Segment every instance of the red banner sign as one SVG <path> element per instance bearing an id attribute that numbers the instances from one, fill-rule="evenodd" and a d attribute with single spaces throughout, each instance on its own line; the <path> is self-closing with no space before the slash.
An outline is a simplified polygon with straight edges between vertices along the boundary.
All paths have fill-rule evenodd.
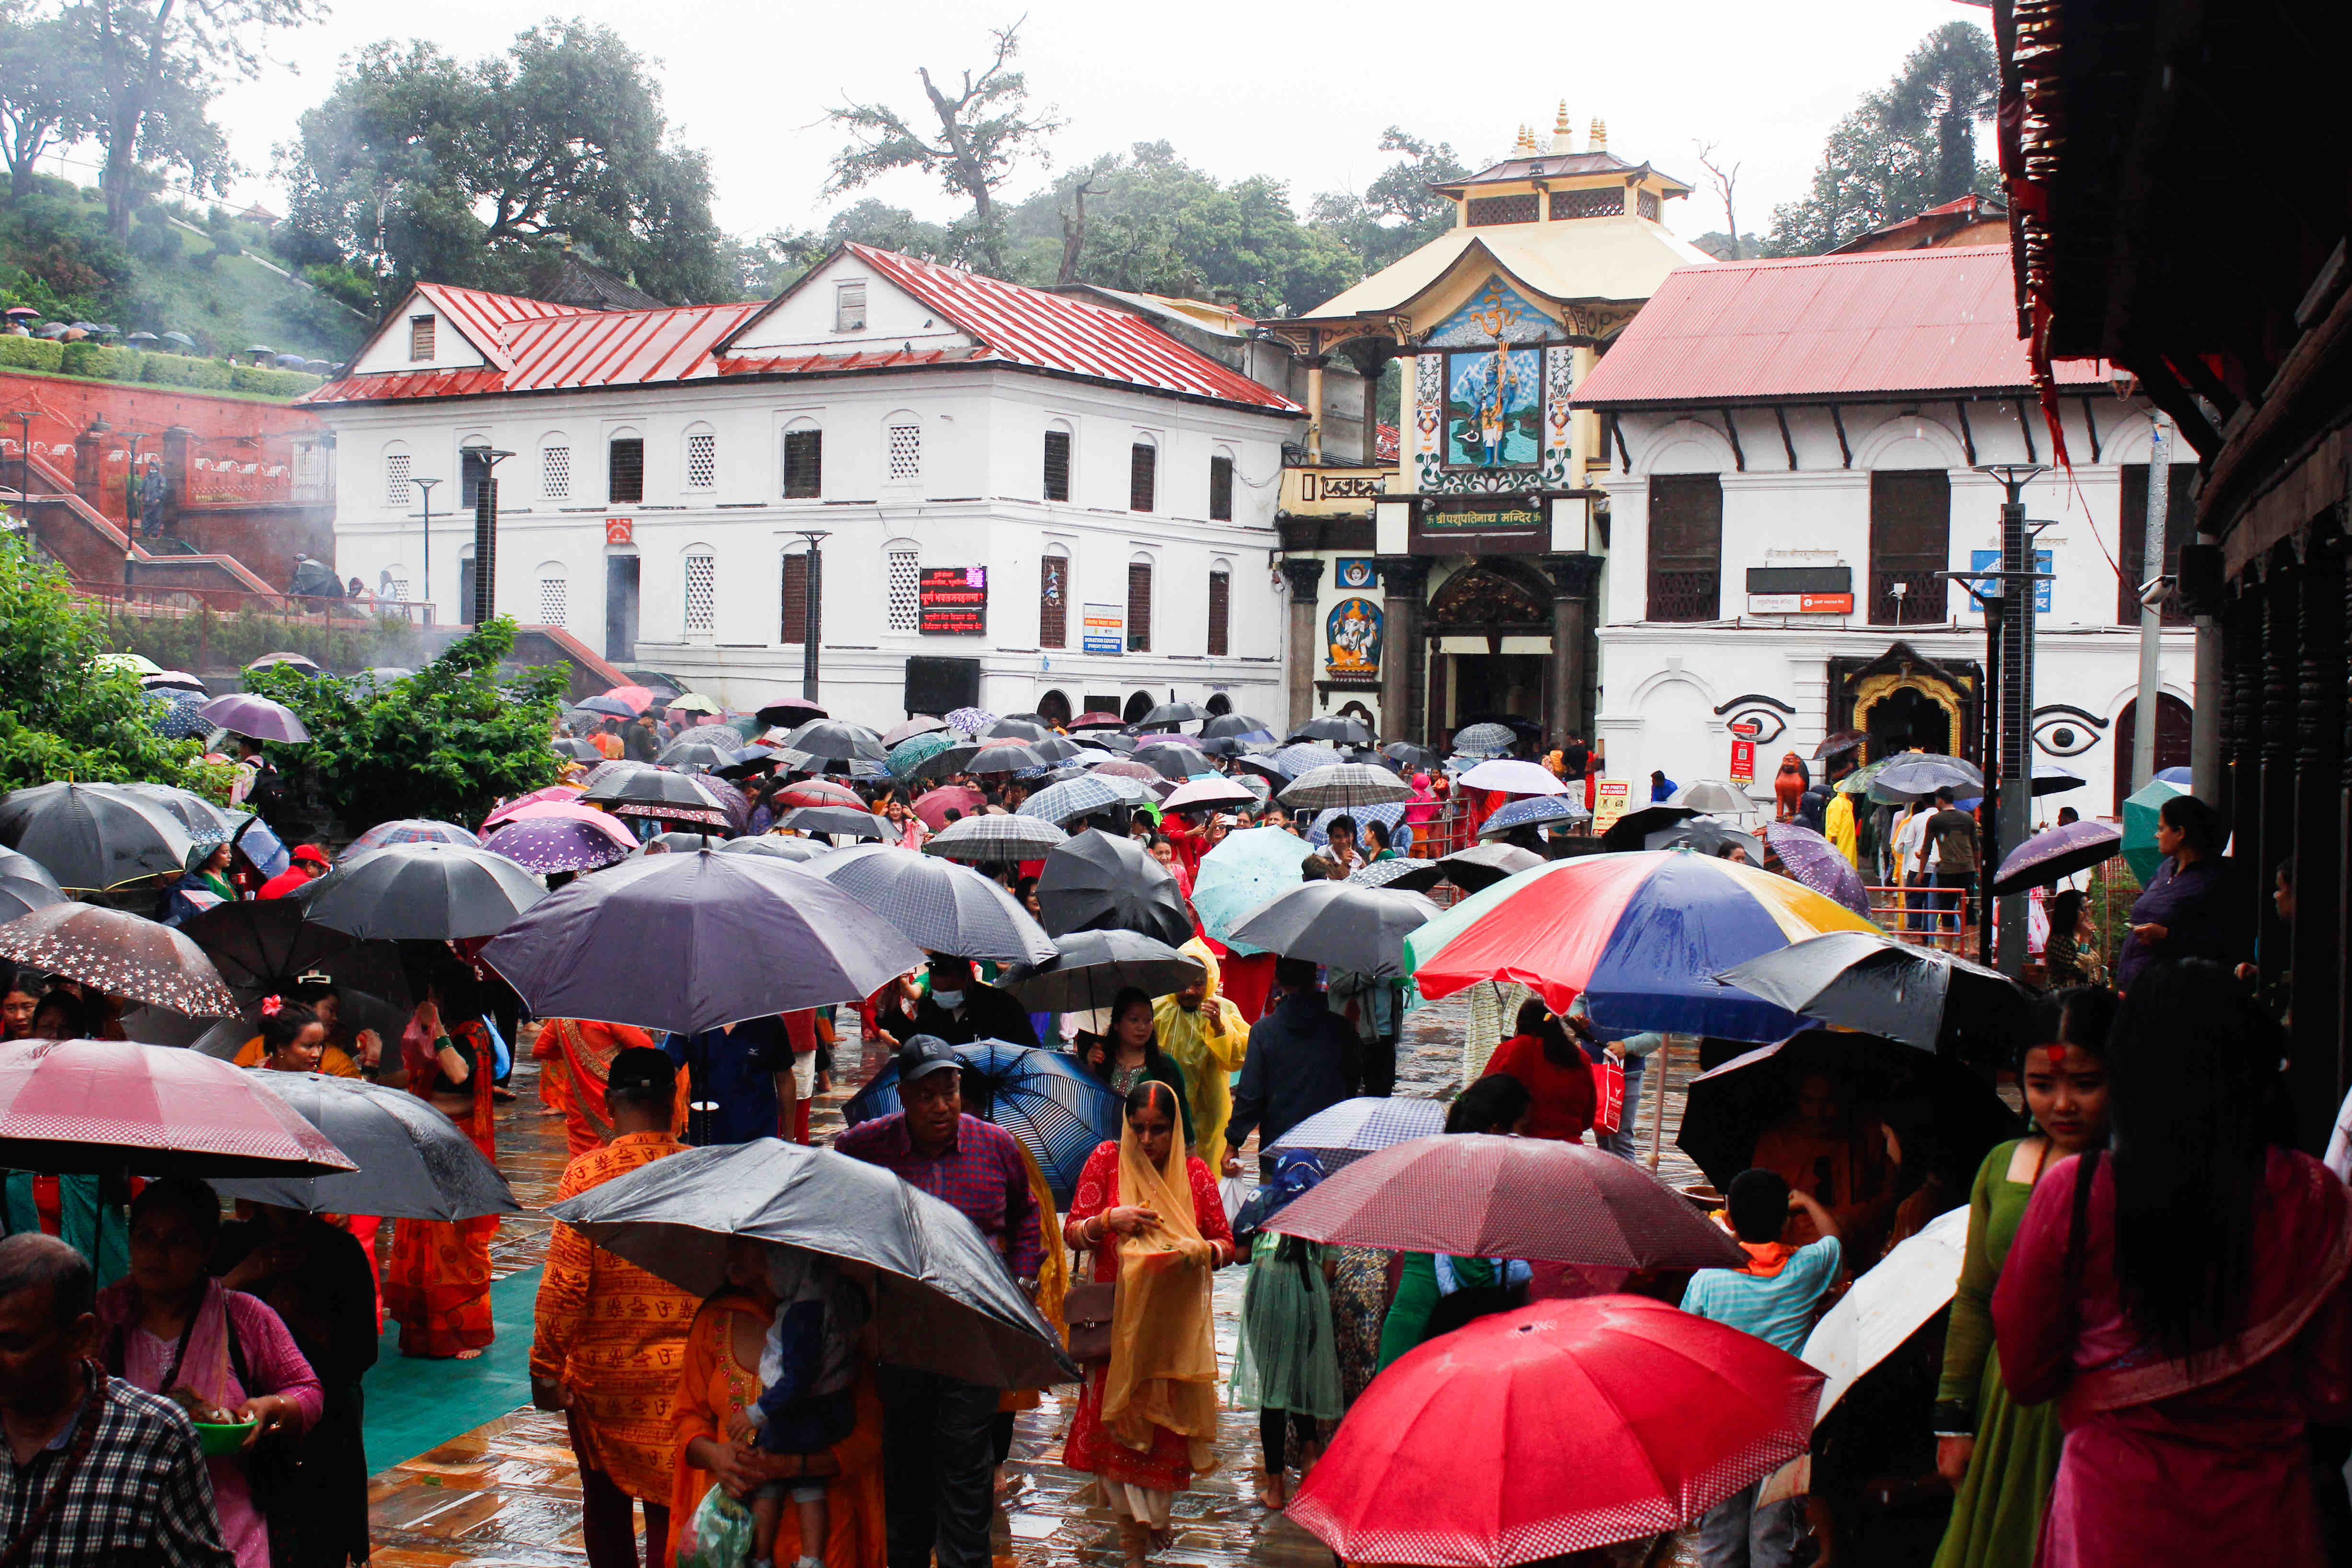
<path id="1" fill-rule="evenodd" d="M 1734 738 L 1731 743 L 1728 776 L 1729 782 L 1739 785 L 1752 783 L 1755 777 L 1755 761 L 1756 741 L 1747 738 Z"/>

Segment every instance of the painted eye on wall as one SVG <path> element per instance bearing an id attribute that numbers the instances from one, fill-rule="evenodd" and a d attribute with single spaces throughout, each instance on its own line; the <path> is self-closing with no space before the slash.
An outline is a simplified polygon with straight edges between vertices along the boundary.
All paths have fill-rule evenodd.
<path id="1" fill-rule="evenodd" d="M 2077 710 L 2059 708 L 2043 710 L 2034 717 L 2032 733 L 2036 747 L 2047 755 L 2057 757 L 2070 757 L 2087 751 L 2103 738 L 2105 723 L 2091 719 Z"/>
<path id="2" fill-rule="evenodd" d="M 1752 738 L 1759 746 L 1773 741 L 1785 732 L 1787 726 L 1785 716 L 1769 707 L 1750 706 L 1727 716 L 1727 727 L 1750 725 L 1757 727 Z M 1733 734 L 1740 733 L 1737 728 Z"/>

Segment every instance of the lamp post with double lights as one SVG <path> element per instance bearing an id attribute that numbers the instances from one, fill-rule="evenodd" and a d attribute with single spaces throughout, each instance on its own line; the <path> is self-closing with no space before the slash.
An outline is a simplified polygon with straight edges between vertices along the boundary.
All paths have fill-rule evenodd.
<path id="1" fill-rule="evenodd" d="M 495 596 L 497 509 L 497 464 L 513 455 L 511 451 L 494 449 L 483 444 L 461 448 L 461 459 L 470 459 L 481 465 L 475 502 L 476 549 L 476 575 L 474 588 L 474 625 L 486 625 L 494 616 Z"/>
<path id="2" fill-rule="evenodd" d="M 807 542 L 807 564 L 804 600 L 803 695 L 805 701 L 815 703 L 819 695 L 821 616 L 821 542 L 829 536 L 829 530 L 797 530 Z"/>
<path id="3" fill-rule="evenodd" d="M 422 490 L 423 549 L 421 583 L 423 599 L 428 605 L 433 598 L 430 569 L 430 551 L 431 522 L 430 501 L 432 488 L 443 481 L 437 477 L 411 476 L 409 483 Z"/>

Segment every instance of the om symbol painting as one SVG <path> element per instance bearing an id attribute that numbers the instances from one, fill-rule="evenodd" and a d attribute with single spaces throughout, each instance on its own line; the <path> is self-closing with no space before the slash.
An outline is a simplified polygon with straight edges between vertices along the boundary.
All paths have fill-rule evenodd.
<path id="1" fill-rule="evenodd" d="M 1444 462 L 1453 466 L 1532 466 L 1538 463 L 1542 449 L 1542 352 L 1535 349 L 1514 349 L 1499 343 L 1492 350 L 1447 355 Z"/>
<path id="2" fill-rule="evenodd" d="M 1351 597 L 1336 603 L 1327 617 L 1327 673 L 1332 675 L 1368 678 L 1379 676 L 1383 629 L 1383 612 L 1371 599 L 1361 597 Z"/>

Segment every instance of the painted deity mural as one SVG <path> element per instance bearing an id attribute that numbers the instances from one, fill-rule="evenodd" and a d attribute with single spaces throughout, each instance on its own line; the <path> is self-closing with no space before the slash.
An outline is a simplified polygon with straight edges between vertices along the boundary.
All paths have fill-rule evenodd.
<path id="1" fill-rule="evenodd" d="M 1370 598 L 1356 596 L 1340 601 L 1327 616 L 1327 674 L 1337 676 L 1372 678 L 1380 674 L 1384 616 L 1381 608 Z"/>
<path id="2" fill-rule="evenodd" d="M 1415 366 L 1412 456 L 1416 491 L 1425 494 L 1497 493 L 1527 486 L 1535 469 L 1544 484 L 1565 484 L 1570 348 L 1544 344 L 1564 329 L 1497 276 L 1491 276 L 1468 302 L 1429 334 Z"/>
<path id="3" fill-rule="evenodd" d="M 1514 349 L 1500 343 L 1488 351 L 1451 353 L 1446 357 L 1445 462 L 1454 466 L 1528 466 L 1537 463 L 1541 448 L 1541 350 L 1535 349 Z"/>

